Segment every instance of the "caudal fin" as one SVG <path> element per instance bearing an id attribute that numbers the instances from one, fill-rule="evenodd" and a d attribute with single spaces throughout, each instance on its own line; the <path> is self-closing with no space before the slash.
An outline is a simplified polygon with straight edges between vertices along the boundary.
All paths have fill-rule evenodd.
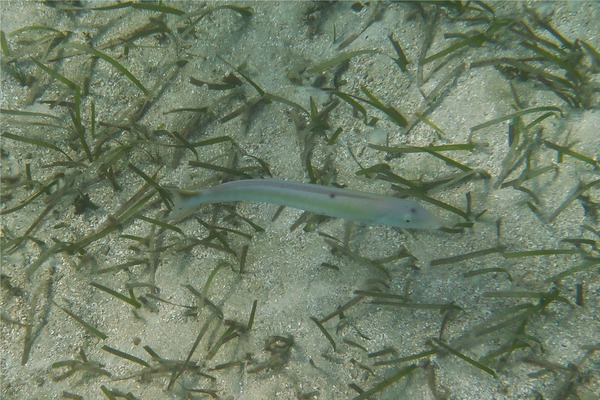
<path id="1" fill-rule="evenodd" d="M 180 220 L 194 212 L 199 204 L 195 200 L 198 196 L 200 192 L 188 191 L 181 190 L 177 189 L 167 189 L 172 196 L 173 202 L 171 213 L 167 217 L 168 221 Z"/>

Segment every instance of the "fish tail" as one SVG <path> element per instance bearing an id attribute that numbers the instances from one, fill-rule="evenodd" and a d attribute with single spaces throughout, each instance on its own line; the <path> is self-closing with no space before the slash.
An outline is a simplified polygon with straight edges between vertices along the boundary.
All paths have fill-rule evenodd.
<path id="1" fill-rule="evenodd" d="M 167 189 L 171 195 L 173 200 L 173 204 L 171 212 L 168 216 L 167 219 L 171 221 L 176 220 L 180 220 L 190 215 L 196 209 L 199 204 L 197 199 L 201 192 L 197 191 L 188 191 L 176 189 Z"/>

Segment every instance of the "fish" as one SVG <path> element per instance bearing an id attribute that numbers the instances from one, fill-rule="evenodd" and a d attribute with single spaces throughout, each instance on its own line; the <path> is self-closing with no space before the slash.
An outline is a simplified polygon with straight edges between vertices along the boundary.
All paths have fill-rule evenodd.
<path id="1" fill-rule="evenodd" d="M 440 219 L 413 200 L 337 187 L 272 179 L 247 179 L 228 182 L 198 191 L 189 191 L 177 189 L 170 189 L 174 204 L 168 217 L 171 221 L 180 219 L 191 214 L 204 204 L 246 201 L 261 202 L 300 209 L 317 214 L 374 225 L 382 225 L 401 228 L 424 229 L 435 229 L 442 226 Z"/>

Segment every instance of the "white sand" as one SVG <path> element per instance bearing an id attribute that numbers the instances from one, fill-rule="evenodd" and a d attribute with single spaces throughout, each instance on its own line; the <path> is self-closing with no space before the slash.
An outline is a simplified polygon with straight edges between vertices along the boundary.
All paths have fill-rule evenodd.
<path id="1" fill-rule="evenodd" d="M 443 334 L 444 341 L 475 360 L 505 345 L 514 327 L 461 346 L 456 339 L 514 305 L 538 302 L 537 298 L 492 298 L 484 294 L 499 291 L 549 292 L 556 286 L 544 280 L 583 262 L 581 255 L 506 258 L 498 254 L 432 267 L 429 261 L 497 246 L 496 221 L 502 219 L 501 242 L 508 252 L 575 247 L 560 240 L 579 237 L 599 241 L 585 226 L 598 229 L 598 224 L 576 199 L 552 222 L 540 220 L 524 203 L 531 198 L 512 188 L 495 188 L 508 148 L 507 121 L 470 133 L 473 126 L 515 111 L 508 81 L 492 67 L 465 70 L 428 118 L 447 133 L 440 141 L 432 128 L 421 122 L 407 135 L 381 112 L 368 106 L 369 116 L 380 118 L 377 127 L 368 127 L 344 101 L 330 114 L 328 136 L 339 127 L 344 129 L 334 146 L 317 137 L 312 160 L 315 169 L 328 165 L 331 179 L 358 190 L 392 194 L 389 183 L 354 175 L 360 169 L 350 151 L 365 168 L 385 161 L 398 176 L 430 182 L 458 171 L 428 154 L 411 154 L 387 161 L 384 153 L 367 147 L 389 135 L 392 146 L 466 143 L 471 136 L 476 150 L 442 153 L 473 168 L 483 169 L 493 177 L 429 192 L 432 197 L 465 210 L 465 193 L 471 192 L 473 214 L 488 210 L 474 227 L 459 234 L 431 231 L 399 232 L 380 226 L 353 226 L 350 248 L 362 257 L 379 260 L 405 249 L 416 258 L 384 264 L 390 276 L 356 259 L 334 254 L 319 233 L 288 229 L 302 212 L 288 208 L 272 223 L 275 205 L 239 203 L 237 211 L 266 229 L 256 234 L 249 226 L 220 223 L 253 235 L 251 241 L 231 234 L 230 243 L 238 253 L 249 243 L 245 274 L 240 277 L 236 258 L 201 245 L 186 253 L 148 252 L 146 246 L 119 235 L 147 236 L 155 227 L 139 219 L 86 247 L 87 255 L 61 253 L 46 260 L 29 280 L 24 271 L 40 257 L 40 247 L 30 241 L 11 254 L 3 247 L 2 269 L 14 291 L 3 284 L 1 341 L 2 399 L 59 399 L 64 390 L 91 399 L 105 398 L 101 386 L 143 399 L 210 398 L 185 389 L 214 389 L 221 399 L 295 399 L 299 398 L 340 399 L 357 397 L 351 382 L 367 391 L 408 364 L 373 366 L 376 361 L 407 356 L 431 349 L 427 340 L 438 337 L 444 312 L 370 304 L 368 299 L 346 311 L 343 323 L 336 317 L 323 324 L 338 345 L 335 351 L 310 317 L 322 318 L 352 298 L 355 290 L 374 288 L 409 296 L 410 303 L 452 303 L 464 309 L 449 316 Z M 120 61 L 158 98 L 137 125 L 138 133 L 117 133 L 107 145 L 114 147 L 145 135 L 163 143 L 175 143 L 166 135 L 152 133 L 160 129 L 184 132 L 191 112 L 164 113 L 177 108 L 209 106 L 228 93 L 190 85 L 189 76 L 215 83 L 233 70 L 213 56 L 219 55 L 237 67 L 245 63 L 245 72 L 265 90 L 309 108 L 311 95 L 321 111 L 328 95 L 310 85 L 316 76 L 304 73 L 302 85 L 290 80 L 300 71 L 341 54 L 337 44 L 356 33 L 378 9 L 384 14 L 342 51 L 375 49 L 394 55 L 388 36 L 392 32 L 411 63 L 404 74 L 387 56 L 370 54 L 354 57 L 341 77 L 343 92 L 360 95 L 361 84 L 410 120 L 425 106 L 416 82 L 416 63 L 426 27 L 414 4 L 371 4 L 358 13 L 350 9 L 351 3 L 334 4 L 307 16 L 312 3 L 253 2 L 254 16 L 243 18 L 231 10 L 215 11 L 200 22 L 194 37 L 177 42 L 154 35 L 136 41 L 124 58 L 122 46 L 102 50 Z M 584 307 L 555 302 L 530 320 L 522 340 L 530 346 L 487 363 L 497 374 L 496 378 L 452 355 L 438 354 L 415 362 L 422 368 L 376 395 L 381 399 L 434 399 L 434 393 L 454 399 L 561 399 L 571 380 L 578 398 L 591 399 L 600 393 L 599 354 L 586 357 L 585 347 L 600 344 L 599 304 L 600 284 L 597 266 L 565 278 L 556 288 L 574 305 L 577 284 L 583 285 Z M 75 216 L 72 192 L 58 203 L 32 235 L 50 245 L 56 240 L 71 242 L 95 231 L 144 184 L 127 166 L 128 161 L 150 175 L 159 169 L 158 156 L 166 164 L 157 175 L 161 184 L 197 189 L 218 182 L 219 173 L 187 165 L 195 156 L 186 150 L 180 164 L 172 168 L 173 150 L 144 144 L 113 166 L 123 190 L 115 193 L 107 180 L 82 188 L 100 208 Z M 214 121 L 203 120 L 187 139 L 191 142 L 227 135 L 247 154 L 268 162 L 274 177 L 297 181 L 310 180 L 302 163 L 303 140 L 298 137 L 291 106 L 275 102 L 224 123 L 216 121 L 244 104 L 238 99 L 216 107 Z M 185 372 L 168 392 L 169 374 L 142 375 L 144 367 L 101 350 L 106 345 L 156 364 L 142 346 L 148 346 L 165 359 L 184 360 L 211 312 L 206 306 L 195 316 L 184 316 L 185 308 L 151 300 L 156 308 L 135 308 L 89 285 L 92 281 L 126 294 L 126 283 L 144 282 L 161 288 L 156 295 L 175 304 L 196 305 L 200 303 L 183 284 L 201 290 L 211 272 L 221 263 L 233 266 L 218 270 L 207 297 L 222 309 L 225 319 L 247 323 L 253 300 L 259 301 L 252 331 L 225 344 L 211 360 L 206 355 L 226 329 L 221 322 L 212 324 L 192 358 L 214 381 Z M 47 31 L 10 35 L 23 26 L 44 25 L 71 32 L 68 41 L 83 43 L 89 35 L 99 47 L 141 27 L 159 13 L 130 9 L 69 14 L 33 1 L 1 1 L 2 26 L 13 52 L 25 46 L 24 40 L 49 36 Z M 560 106 L 566 116 L 544 120 L 542 137 L 598 160 L 600 116 L 597 101 L 591 110 L 572 109 L 551 92 L 530 82 L 514 82 L 524 107 Z M 89 168 L 43 167 L 65 158 L 60 153 L 3 138 L 2 189 L 14 194 L 4 208 L 14 207 L 37 190 L 7 189 L 8 178 L 23 172 L 29 163 L 35 181 L 48 183 L 60 172 L 80 183 L 94 181 Z M 556 151 L 540 146 L 531 161 L 533 169 L 553 165 L 557 168 L 525 184 L 540 197 L 542 213 L 547 217 L 583 183 L 598 180 L 598 170 L 568 155 L 558 164 Z M 94 100 L 98 122 L 126 125 L 120 116 L 144 94 L 105 60 L 97 60 L 91 76 L 90 93 L 82 99 L 83 122 L 89 126 L 89 106 Z M 599 49 L 600 7 L 592 2 L 527 3 L 543 15 L 552 14 L 551 24 L 569 40 L 582 39 Z M 435 72 L 427 64 L 423 89 L 427 94 L 459 64 L 500 56 L 530 55 L 509 35 L 496 44 L 468 49 Z M 72 126 L 65 108 L 26 102 L 33 89 L 21 87 L 2 65 L 2 108 L 49 113 L 60 117 L 59 126 Z M 45 140 L 67 149 L 70 130 L 20 123 L 28 118 L 2 115 L 2 131 Z M 19 211 L 2 216 L 2 240 L 23 234 L 45 207 L 43 196 Z M 249 373 L 270 357 L 264 342 L 272 335 L 293 337 L 294 345 L 283 368 Z M 51 368 L 54 362 L 79 359 L 79 350 L 113 376 L 81 372 L 57 381 L 66 368 Z M 441 18 L 428 56 L 455 42 L 442 35 L 482 28 Z M 79 56 L 61 61 L 59 72 L 78 83 L 89 74 L 89 56 Z M 197 148 L 201 161 L 225 166 L 234 147 L 227 143 Z M 157 273 L 141 264 L 119 272 L 95 275 L 97 270 L 149 257 Z M 73 101 L 63 84 L 54 83 L 36 99 Z M 109 336 L 105 341 L 90 334 L 56 305 L 67 308 Z M 178 225 L 188 237 L 205 238 L 208 232 L 193 219 Z M 345 228 L 343 221 L 330 220 L 317 230 L 342 239 Z M 525 15 L 521 3 L 493 4 L 498 15 Z M 562 370 L 527 376 L 545 369 L 541 362 L 578 366 L 577 374 Z M 27 323 L 35 337 L 26 365 L 21 365 Z M 46 83 L 50 78 L 29 62 L 21 61 L 18 67 Z M 152 245 L 158 248 L 181 241 L 182 236 L 170 231 Z M 458 216 L 426 204 L 450 226 L 462 222 Z M 494 267 L 509 271 L 512 281 L 502 272 L 463 277 L 465 272 Z M 42 44 L 24 50 L 22 57 L 44 59 Z M 202 7 L 200 3 L 168 2 L 170 6 L 189 11 Z M 392 346 L 398 353 L 377 358 L 366 355 Z M 247 365 L 210 371 L 214 366 L 235 360 Z M 598 205 L 600 198 L 597 186 L 583 194 Z M 171 15 L 164 20 L 172 28 L 185 25 Z M 243 156 L 238 166 L 257 166 L 253 158 Z M 246 98 L 256 97 L 256 91 L 245 82 Z M 326 70 L 326 86 L 331 86 L 334 68 Z M 157 202 L 145 215 L 159 217 Z M 189 61 L 176 73 L 175 60 Z M 321 266 L 324 261 L 339 266 L 339 271 Z M 144 287 L 135 289 L 137 297 L 151 291 Z M 210 207 L 198 214 L 210 221 Z M 544 113 L 524 116 L 526 124 Z M 66 150 L 77 161 L 83 152 Z M 517 179 L 521 167 L 506 180 Z M 84 2 L 96 6 L 112 2 Z M 99 135 L 110 128 L 98 126 Z M 597 73 L 590 84 L 598 85 Z"/>

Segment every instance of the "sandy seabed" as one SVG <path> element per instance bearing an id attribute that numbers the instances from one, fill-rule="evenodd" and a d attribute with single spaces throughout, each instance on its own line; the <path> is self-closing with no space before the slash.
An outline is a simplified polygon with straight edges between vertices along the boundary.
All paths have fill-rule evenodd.
<path id="1" fill-rule="evenodd" d="M 3 399 L 185 399 L 200 398 L 239 399 L 596 399 L 600 395 L 599 158 L 600 148 L 598 94 L 600 7 L 594 2 L 385 3 L 381 2 L 139 2 L 83 1 L 2 1 L 2 258 L 1 393 Z M 230 179 L 269 178 L 342 185 L 356 190 L 413 197 L 445 222 L 442 230 L 402 230 L 317 217 L 297 222 L 303 211 L 254 202 L 206 207 L 178 225 L 164 225 L 165 193 L 156 186 L 202 189 Z"/>

